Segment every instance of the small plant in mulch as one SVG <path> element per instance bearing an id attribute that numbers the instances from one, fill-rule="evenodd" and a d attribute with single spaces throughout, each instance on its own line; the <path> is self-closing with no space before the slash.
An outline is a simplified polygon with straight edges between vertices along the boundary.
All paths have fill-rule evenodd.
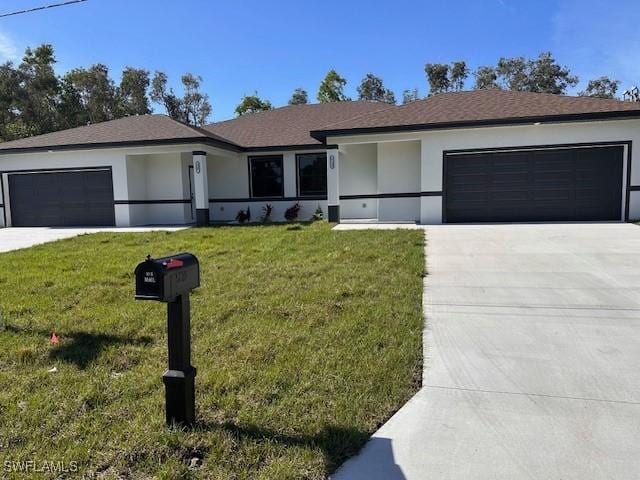
<path id="1" fill-rule="evenodd" d="M 297 220 L 301 206 L 297 201 L 292 207 L 288 208 L 285 212 L 285 219 L 290 222 Z"/>
<path id="2" fill-rule="evenodd" d="M 249 207 L 245 210 L 241 210 L 237 213 L 236 218 L 236 220 L 240 223 L 250 222 L 251 218 L 250 207 Z"/>
<path id="3" fill-rule="evenodd" d="M 318 204 L 317 208 L 311 218 L 311 221 L 319 221 L 324 219 L 324 216 L 322 208 Z"/>
<path id="4" fill-rule="evenodd" d="M 273 210 L 273 205 L 270 203 L 268 203 L 262 207 L 262 214 L 261 219 L 262 223 L 266 223 L 270 221 Z"/>

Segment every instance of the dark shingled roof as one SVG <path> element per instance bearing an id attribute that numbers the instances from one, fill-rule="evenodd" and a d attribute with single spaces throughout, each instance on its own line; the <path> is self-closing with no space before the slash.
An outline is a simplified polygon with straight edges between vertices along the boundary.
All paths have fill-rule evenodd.
<path id="1" fill-rule="evenodd" d="M 341 121 L 367 113 L 371 113 L 390 108 L 389 104 L 363 101 L 343 102 L 287 106 L 253 114 L 244 115 L 234 119 L 211 124 L 203 127 L 207 131 L 211 132 L 249 149 L 253 147 L 294 146 L 320 145 L 319 141 L 310 136 L 310 131 L 320 128 L 324 125 Z"/>
<path id="2" fill-rule="evenodd" d="M 502 120 L 530 119 L 535 120 L 553 119 L 561 120 L 565 116 L 569 119 L 577 119 L 581 116 L 599 118 L 630 115 L 640 115 L 640 103 L 589 97 L 576 97 L 539 93 L 506 91 L 497 89 L 483 90 L 437 94 L 431 97 L 400 106 L 393 106 L 384 110 L 325 125 L 314 134 L 319 137 L 329 132 L 339 132 L 350 133 L 346 130 L 363 131 L 369 129 L 373 131 L 396 127 L 434 127 L 461 124 L 500 124 Z"/>
<path id="3" fill-rule="evenodd" d="M 468 92 L 445 93 L 401 106 L 372 102 L 358 101 L 290 106 L 243 116 L 197 128 L 176 121 L 164 115 L 152 115 L 134 116 L 13 141 L 0 144 L 0 154 L 31 150 L 90 148 L 104 146 L 186 143 L 203 143 L 235 150 L 320 146 L 327 135 L 401 130 L 413 130 L 544 121 L 564 121 L 609 118 L 640 117 L 640 104 L 616 100 L 497 90 L 480 90 Z"/>
<path id="4" fill-rule="evenodd" d="M 166 141 L 170 142 L 183 140 L 194 141 L 208 139 L 221 142 L 227 144 L 232 143 L 209 132 L 205 132 L 200 129 L 189 126 L 174 120 L 165 115 L 143 115 L 128 117 L 50 133 L 3 143 L 0 143 L 0 150 L 39 149 L 45 149 L 51 147 L 77 146 L 82 145 L 86 146 L 123 143 L 128 144 L 141 144 Z"/>

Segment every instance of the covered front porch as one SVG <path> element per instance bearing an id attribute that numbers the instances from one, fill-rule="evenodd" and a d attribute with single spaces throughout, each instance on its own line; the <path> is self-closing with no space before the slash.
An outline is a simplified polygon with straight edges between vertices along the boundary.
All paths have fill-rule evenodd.
<path id="1" fill-rule="evenodd" d="M 147 149 L 126 155 L 126 188 L 128 198 L 114 201 L 116 208 L 128 216 L 128 225 L 180 225 L 185 224 L 208 225 L 210 221 L 209 206 L 209 177 L 210 163 L 215 162 L 217 158 L 222 159 L 235 153 L 197 145 L 195 150 L 191 147 L 166 147 L 162 149 L 152 150 Z"/>
<path id="2" fill-rule="evenodd" d="M 400 222 L 417 223 L 421 221 L 421 140 L 397 141 L 341 144 L 327 152 L 328 164 L 328 197 L 330 220 L 343 223 L 395 223 Z"/>

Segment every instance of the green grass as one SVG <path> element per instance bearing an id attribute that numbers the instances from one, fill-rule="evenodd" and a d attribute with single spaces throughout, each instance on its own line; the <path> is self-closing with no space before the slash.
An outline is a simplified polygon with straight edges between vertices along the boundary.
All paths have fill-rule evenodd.
<path id="1" fill-rule="evenodd" d="M 0 431 L 0 478 L 13 478 L 5 469 L 5 461 L 76 462 L 79 470 L 68 477 L 95 476 L 101 478 L 323 478 L 360 449 L 370 434 L 418 390 L 421 372 L 421 299 L 423 267 L 422 231 L 333 232 L 327 223 L 194 229 L 174 233 L 104 234 L 85 236 L 0 255 Z M 164 427 L 164 397 L 161 376 L 166 367 L 166 323 L 165 304 L 133 301 L 133 268 L 148 253 L 158 256 L 188 250 L 200 258 L 203 284 L 192 296 L 192 364 L 199 370 L 196 378 L 198 426 L 190 430 L 171 430 Z M 52 346 L 48 339 L 54 329 L 61 343 Z M 203 459 L 200 467 L 188 468 L 192 458 Z M 47 372 L 56 365 L 58 373 Z"/>

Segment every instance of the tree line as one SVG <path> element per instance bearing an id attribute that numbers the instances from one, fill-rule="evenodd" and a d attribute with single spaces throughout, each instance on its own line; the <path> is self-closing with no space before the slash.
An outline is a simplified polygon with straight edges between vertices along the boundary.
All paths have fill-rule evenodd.
<path id="1" fill-rule="evenodd" d="M 529 59 L 524 57 L 500 58 L 495 66 L 480 66 L 473 73 L 464 60 L 449 63 L 426 63 L 424 70 L 429 90 L 427 96 L 447 92 L 463 91 L 469 86 L 468 81 L 473 75 L 473 89 L 498 89 L 556 94 L 565 94 L 568 88 L 578 84 L 578 77 L 572 74 L 568 67 L 559 65 L 550 52 L 542 52 L 537 58 Z M 368 72 L 357 87 L 358 99 L 397 104 L 394 92 L 384 86 L 382 78 Z M 352 100 L 343 92 L 348 81 L 334 70 L 330 70 L 320 84 L 316 98 L 319 103 L 347 101 Z M 606 76 L 590 80 L 585 89 L 577 95 L 605 98 L 615 98 L 620 84 L 619 80 L 613 80 Z M 239 115 L 272 109 L 271 103 L 255 95 L 245 96 L 235 112 Z M 308 103 L 308 92 L 301 88 L 296 88 L 288 103 L 292 105 Z M 413 88 L 402 91 L 401 103 L 405 104 L 421 99 L 418 88 Z"/>
<path id="2" fill-rule="evenodd" d="M 23 58 L 16 66 L 12 61 L 0 65 L 0 141 L 6 141 L 129 116 L 152 113 L 152 103 L 162 106 L 166 114 L 179 121 L 196 126 L 205 124 L 212 111 L 208 95 L 201 91 L 202 77 L 186 72 L 181 78 L 183 94 L 179 96 L 169 85 L 169 80 L 165 72 L 157 71 L 152 74 L 144 68 L 126 67 L 122 72 L 119 84 L 113 80 L 106 65 L 99 63 L 86 68 L 76 68 L 58 76 L 54 70 L 56 61 L 53 47 L 47 43 L 33 49 L 27 48 Z M 572 74 L 568 67 L 559 65 L 550 52 L 543 52 L 536 58 L 529 59 L 524 57 L 500 58 L 495 66 L 481 66 L 472 71 L 464 60 L 448 63 L 427 63 L 424 68 L 428 88 L 427 97 L 439 93 L 465 90 L 473 79 L 472 89 L 496 89 L 563 94 L 578 83 L 578 77 Z M 393 91 L 385 86 L 382 79 L 373 73 L 367 73 L 356 87 L 357 99 L 395 104 L 397 100 Z M 321 103 L 351 101 L 344 91 L 348 81 L 335 70 L 330 70 L 319 84 L 316 100 Z M 605 76 L 590 81 L 579 95 L 615 99 L 620 82 Z M 257 92 L 242 98 L 235 111 L 238 116 L 273 109 L 272 102 L 259 97 Z M 295 88 L 288 102 L 291 106 L 309 103 L 309 93 L 302 88 Z M 403 90 L 400 101 L 403 105 L 423 98 L 417 88 Z"/>
<path id="3" fill-rule="evenodd" d="M 181 77 L 184 93 L 181 97 L 167 86 L 168 80 L 166 73 L 156 71 L 152 77 L 149 71 L 141 68 L 127 67 L 122 71 L 120 83 L 116 84 L 111 77 L 107 66 L 99 63 L 86 68 L 75 68 L 62 75 L 57 75 L 54 70 L 56 61 L 53 47 L 47 43 L 33 49 L 27 48 L 21 61 L 15 66 L 11 61 L 0 65 L 0 141 L 6 141 L 129 116 L 152 113 L 151 103 L 155 102 L 163 106 L 167 114 L 180 121 L 194 125 L 204 124 L 212 109 L 207 95 L 200 91 L 201 78 L 188 72 Z"/>

